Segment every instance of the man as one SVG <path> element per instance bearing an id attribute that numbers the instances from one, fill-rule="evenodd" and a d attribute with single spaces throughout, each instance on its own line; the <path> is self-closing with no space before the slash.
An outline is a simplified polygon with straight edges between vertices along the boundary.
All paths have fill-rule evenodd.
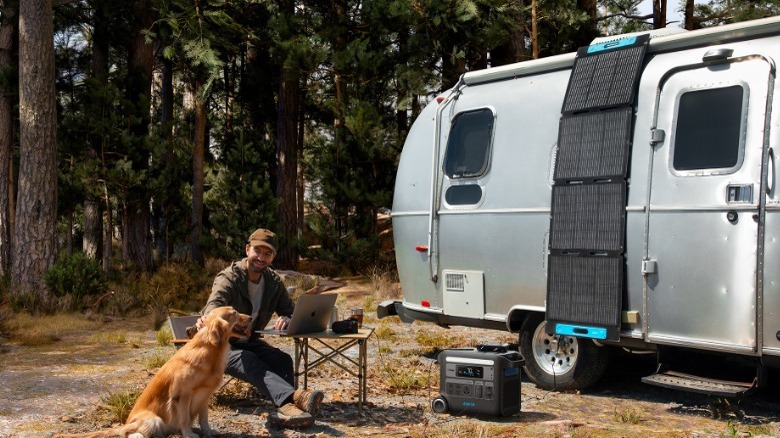
<path id="1" fill-rule="evenodd" d="M 278 410 L 267 417 L 270 423 L 278 426 L 303 427 L 310 425 L 324 396 L 322 391 L 294 390 L 293 360 L 288 354 L 259 339 L 255 331 L 264 329 L 275 311 L 279 316 L 274 325 L 274 329 L 285 329 L 289 323 L 294 304 L 280 278 L 270 267 L 276 253 L 276 234 L 266 229 L 258 229 L 250 235 L 246 248 L 246 258 L 234 262 L 216 276 L 207 304 L 202 311 L 204 315 L 215 308 L 228 305 L 240 312 L 252 316 L 249 335 L 239 339 L 232 344 L 225 373 L 252 384 L 276 405 Z"/>

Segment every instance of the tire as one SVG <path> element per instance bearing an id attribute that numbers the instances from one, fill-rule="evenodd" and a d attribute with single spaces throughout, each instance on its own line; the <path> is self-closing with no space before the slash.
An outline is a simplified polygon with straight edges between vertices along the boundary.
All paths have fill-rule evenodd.
<path id="1" fill-rule="evenodd" d="M 545 322 L 542 314 L 530 314 L 523 322 L 520 332 L 520 351 L 525 361 L 525 370 L 528 375 L 538 387 L 547 390 L 579 390 L 586 389 L 598 382 L 606 370 L 609 362 L 610 351 L 608 347 L 600 347 L 589 339 L 549 334 L 545 329 Z"/>

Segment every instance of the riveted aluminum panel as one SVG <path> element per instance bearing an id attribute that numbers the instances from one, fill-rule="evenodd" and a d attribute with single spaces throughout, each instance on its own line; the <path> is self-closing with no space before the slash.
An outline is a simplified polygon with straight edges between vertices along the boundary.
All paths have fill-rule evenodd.
<path id="1" fill-rule="evenodd" d="M 657 145 L 654 151 L 648 219 L 648 259 L 657 261 L 657 273 L 647 275 L 647 339 L 654 342 L 754 354 L 757 345 L 758 267 L 759 195 L 745 202 L 729 200 L 729 188 L 736 186 L 749 186 L 755 194 L 760 188 L 770 64 L 759 58 L 747 58 L 715 67 L 674 68 L 661 88 L 657 111 L 657 128 L 667 132 L 665 141 Z M 742 87 L 741 115 L 738 121 L 741 131 L 734 141 L 739 150 L 736 165 L 725 168 L 679 170 L 674 167 L 674 149 L 686 146 L 678 143 L 677 134 L 681 97 L 687 94 L 733 86 Z"/>

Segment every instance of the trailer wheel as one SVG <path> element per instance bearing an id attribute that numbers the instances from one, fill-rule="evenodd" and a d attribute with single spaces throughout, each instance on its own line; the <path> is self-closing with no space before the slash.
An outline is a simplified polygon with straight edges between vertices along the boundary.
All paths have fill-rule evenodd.
<path id="1" fill-rule="evenodd" d="M 536 385 L 546 390 L 575 390 L 588 388 L 597 382 L 603 375 L 607 367 L 609 359 L 609 351 L 607 347 L 600 347 L 589 339 L 558 335 L 547 333 L 543 316 L 539 314 L 528 315 L 523 323 L 520 332 L 520 351 L 526 362 L 525 367 L 526 372 Z"/>

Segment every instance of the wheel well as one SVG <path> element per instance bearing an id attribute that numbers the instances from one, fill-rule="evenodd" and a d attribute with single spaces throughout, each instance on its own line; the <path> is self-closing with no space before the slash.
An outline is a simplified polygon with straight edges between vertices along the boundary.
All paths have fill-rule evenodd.
<path id="1" fill-rule="evenodd" d="M 522 325 L 524 321 L 528 315 L 532 315 L 541 312 L 536 312 L 527 310 L 519 309 L 511 309 L 507 316 L 506 322 L 507 328 L 511 333 L 516 333 L 520 332 Z"/>

